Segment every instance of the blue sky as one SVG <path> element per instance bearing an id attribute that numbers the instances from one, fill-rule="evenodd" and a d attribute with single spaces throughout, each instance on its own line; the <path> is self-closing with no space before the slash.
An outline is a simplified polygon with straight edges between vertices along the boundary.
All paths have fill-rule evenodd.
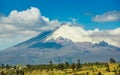
<path id="1" fill-rule="evenodd" d="M 116 29 L 120 27 L 120 0 L 0 0 L 0 49 L 4 49 L 11 46 L 16 44 L 29 38 L 35 35 L 32 34 L 35 34 L 41 31 L 42 30 L 37 28 L 39 27 L 43 29 L 48 29 L 55 26 L 54 25 L 54 24 L 57 25 L 62 24 L 60 23 L 75 21 L 80 25 L 86 30 L 93 30 L 97 28 L 97 29 L 102 30 L 111 30 Z M 30 18 L 28 17 L 32 15 L 31 14 L 36 14 L 34 15 Z M 49 26 L 49 25 L 53 25 L 53 26 Z M 119 31 L 118 29 L 117 31 Z M 22 31 L 24 32 L 21 32 Z"/>
<path id="2" fill-rule="evenodd" d="M 10 12 L 15 9 L 19 11 L 25 10 L 31 7 L 31 6 L 39 8 L 42 14 L 43 15 L 50 18 L 51 19 L 58 19 L 60 21 L 68 21 L 71 19 L 69 18 L 74 18 L 78 19 L 78 22 L 84 25 L 86 29 L 93 29 L 97 27 L 97 28 L 104 29 L 110 29 L 118 27 L 120 22 L 103 23 L 99 23 L 93 22 L 91 21 L 91 17 L 96 15 L 98 14 L 102 14 L 106 12 L 113 11 L 115 10 L 120 11 L 120 0 L 108 0 L 110 1 L 106 0 L 51 0 L 53 1 L 49 0 L 34 0 L 36 1 L 32 0 L 1 0 L 0 3 L 1 3 L 0 6 L 0 13 L 4 15 L 9 15 Z M 105 24 L 105 26 L 101 26 L 103 25 Z"/>

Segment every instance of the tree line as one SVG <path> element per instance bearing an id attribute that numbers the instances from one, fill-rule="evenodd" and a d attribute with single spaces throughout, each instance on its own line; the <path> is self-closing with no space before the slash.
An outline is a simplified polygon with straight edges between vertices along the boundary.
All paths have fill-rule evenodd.
<path id="1" fill-rule="evenodd" d="M 105 69 L 107 70 L 105 71 L 110 72 L 110 69 L 108 63 L 100 62 L 90 63 L 86 63 L 82 64 L 79 58 L 77 61 L 77 63 L 70 63 L 67 61 L 63 63 L 54 64 L 53 61 L 49 61 L 49 64 L 41 64 L 33 65 L 29 64 L 22 66 L 23 65 L 18 65 L 12 66 L 8 64 L 7 65 L 1 64 L 0 67 L 0 75 L 25 75 L 25 72 L 32 72 L 34 70 L 38 70 L 43 71 L 41 70 L 53 71 L 54 69 L 59 70 L 72 69 L 74 71 L 81 71 L 81 68 L 84 66 L 101 65 L 102 65 L 108 68 Z M 116 63 L 116 62 L 114 58 L 110 58 L 109 61 L 109 63 Z M 5 69 L 6 71 L 6 72 L 2 70 Z M 101 74 L 99 71 L 99 75 Z M 120 65 L 119 66 L 120 68 Z M 94 69 L 93 70 L 94 72 Z"/>

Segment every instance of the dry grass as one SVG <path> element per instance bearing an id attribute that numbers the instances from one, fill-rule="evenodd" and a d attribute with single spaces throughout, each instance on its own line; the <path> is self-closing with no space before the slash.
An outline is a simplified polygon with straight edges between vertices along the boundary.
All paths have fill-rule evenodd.
<path id="1" fill-rule="evenodd" d="M 110 64 L 109 62 L 110 72 L 108 72 L 106 71 L 106 67 L 98 67 L 97 65 L 89 66 L 83 66 L 81 70 L 81 71 L 74 70 L 74 71 L 71 69 L 60 70 L 56 70 L 54 69 L 53 71 L 49 70 L 50 71 L 44 70 L 42 71 L 38 70 L 34 70 L 30 73 L 26 74 L 27 75 L 98 75 L 98 72 L 101 72 L 102 74 L 103 75 L 116 75 L 116 73 L 114 71 L 116 70 L 118 74 L 119 75 L 120 75 L 120 69 L 119 64 Z"/>
<path id="2" fill-rule="evenodd" d="M 98 75 L 98 72 L 101 72 L 102 74 L 103 75 L 120 75 L 120 64 L 119 66 L 120 63 L 116 63 L 112 64 L 108 63 L 110 71 L 109 73 L 106 69 L 107 69 L 107 67 L 102 65 L 103 66 L 92 64 L 94 65 L 83 65 L 81 69 L 79 70 L 74 69 L 76 70 L 69 69 L 71 68 L 62 70 L 53 69 L 52 71 L 50 70 L 45 69 L 41 70 L 36 70 L 26 71 L 25 70 L 24 75 Z M 4 71 L 5 75 L 10 75 L 6 73 L 8 73 L 8 70 L 4 69 L 0 69 L 0 71 Z"/>

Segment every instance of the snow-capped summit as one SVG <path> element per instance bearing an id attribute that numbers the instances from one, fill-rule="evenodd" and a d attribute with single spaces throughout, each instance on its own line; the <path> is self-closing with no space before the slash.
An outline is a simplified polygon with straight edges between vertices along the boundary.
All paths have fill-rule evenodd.
<path id="1" fill-rule="evenodd" d="M 92 44 L 98 43 L 102 41 L 106 41 L 107 43 L 115 46 L 120 47 L 119 43 L 115 41 L 112 41 L 115 39 L 117 39 L 117 37 L 112 40 L 111 40 L 111 38 L 102 37 L 100 36 L 102 32 L 103 35 L 103 31 L 101 29 L 101 31 L 98 29 L 90 30 L 86 30 L 81 27 L 78 25 L 74 25 L 67 23 L 60 26 L 60 27 L 56 29 L 46 38 L 45 37 L 45 42 L 46 42 L 50 40 L 57 40 L 59 38 L 63 38 L 67 40 L 69 40 L 75 43 L 78 42 L 89 42 L 94 43 Z M 109 32 L 104 31 L 105 33 L 105 34 Z M 110 36 L 112 36 L 112 34 L 107 35 Z"/>
<path id="2" fill-rule="evenodd" d="M 52 35 L 51 35 L 45 40 L 47 41 L 53 39 L 55 40 L 60 37 L 70 40 L 74 42 L 87 42 L 85 41 L 90 42 L 91 42 L 91 39 L 87 37 L 89 36 L 86 34 L 88 34 L 83 28 L 79 26 L 75 26 L 67 24 L 65 24 L 63 25 L 57 29 L 56 28 L 56 32 L 55 30 Z"/>

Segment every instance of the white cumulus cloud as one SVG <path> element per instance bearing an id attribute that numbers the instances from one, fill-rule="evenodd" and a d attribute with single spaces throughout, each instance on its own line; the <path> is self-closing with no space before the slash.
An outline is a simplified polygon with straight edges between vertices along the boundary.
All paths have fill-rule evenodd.
<path id="1" fill-rule="evenodd" d="M 106 12 L 106 13 L 99 15 L 97 15 L 91 19 L 94 21 L 97 22 L 107 22 L 120 21 L 120 11 L 109 11 L 111 12 Z"/>
<path id="2" fill-rule="evenodd" d="M 39 9 L 35 7 L 32 7 L 28 9 L 22 11 L 12 10 L 8 16 L 0 16 L 0 47 L 1 49 L 4 48 L 5 45 L 6 47 L 9 46 L 16 44 L 21 41 L 23 41 L 31 37 L 36 35 L 42 31 L 47 30 L 51 30 L 59 26 L 60 24 L 61 23 L 57 20 L 50 20 L 50 19 L 46 17 L 41 15 L 41 13 Z M 4 43 L 1 42 L 5 41 L 4 42 Z M 12 41 L 13 40 L 15 41 Z"/>
<path id="3" fill-rule="evenodd" d="M 90 30 L 86 31 L 89 33 L 89 38 L 93 39 L 92 40 L 92 42 L 99 42 L 104 40 L 105 41 L 112 45 L 119 47 L 120 47 L 120 37 L 119 39 L 120 35 L 120 28 L 115 28 L 117 29 L 109 30 L 98 30 L 97 28 L 97 32 L 95 28 L 95 30 Z"/>
<path id="4" fill-rule="evenodd" d="M 56 20 L 51 20 L 50 22 L 49 18 L 46 17 L 41 15 L 41 13 L 39 9 L 34 7 L 30 7 L 32 8 L 23 11 L 19 11 L 15 10 L 11 11 L 9 15 L 7 16 L 1 16 L 0 19 L 0 34 L 1 32 L 0 38 L 4 37 L 5 38 L 15 37 L 13 36 L 17 35 L 24 35 L 25 33 L 25 37 L 27 35 L 29 36 L 37 34 L 37 33 L 42 31 L 44 30 L 48 30 L 53 29 L 58 26 L 61 25 L 59 24 L 61 23 Z"/>

